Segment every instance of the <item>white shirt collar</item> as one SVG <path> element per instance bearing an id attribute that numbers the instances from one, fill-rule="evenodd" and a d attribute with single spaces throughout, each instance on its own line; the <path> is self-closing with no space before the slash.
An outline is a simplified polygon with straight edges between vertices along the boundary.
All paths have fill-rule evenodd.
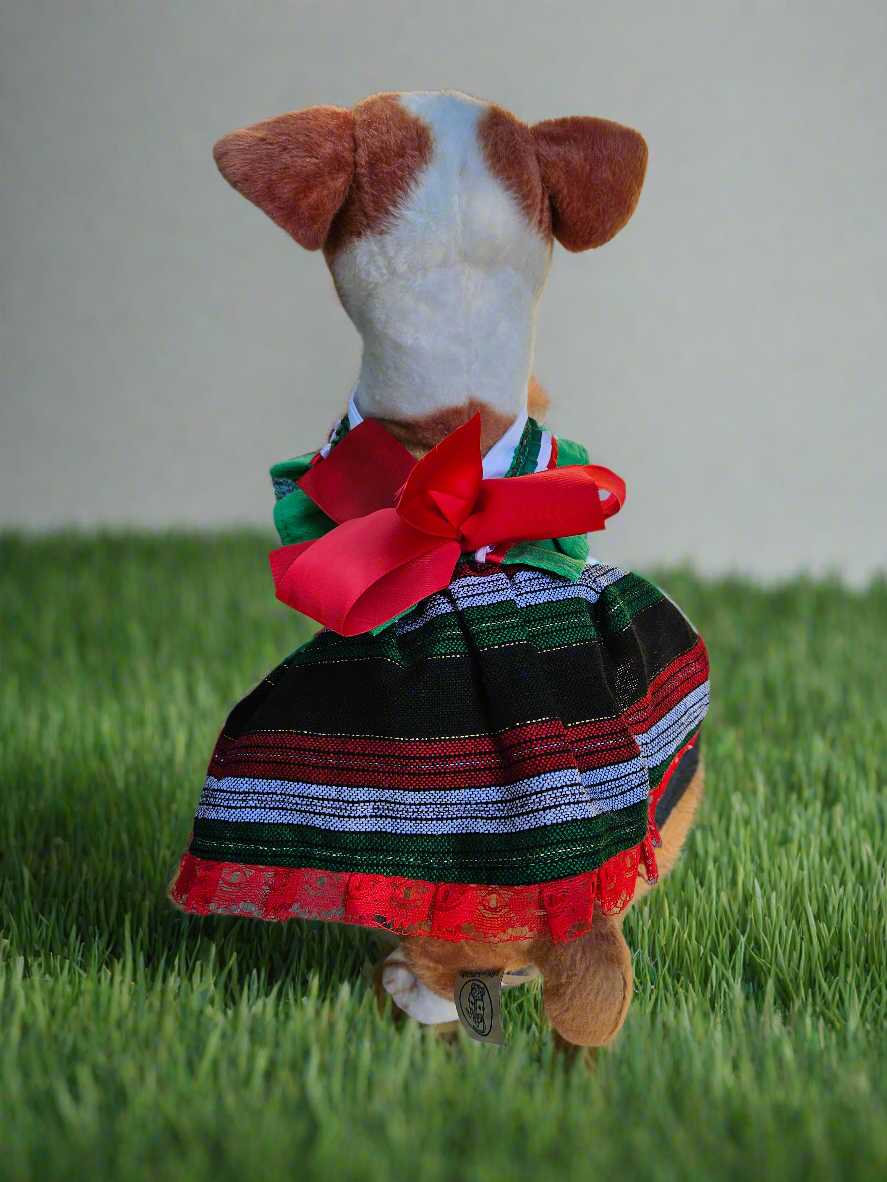
<path id="1" fill-rule="evenodd" d="M 528 420 L 528 412 L 524 409 L 506 432 L 489 451 L 483 459 L 483 475 L 485 479 L 498 478 L 504 477 L 510 467 Z"/>
<path id="2" fill-rule="evenodd" d="M 515 451 L 521 440 L 528 418 L 528 412 L 523 410 L 506 432 L 482 459 L 483 477 L 487 479 L 504 477 L 512 462 Z M 362 422 L 363 418 L 356 405 L 355 397 L 358 386 L 356 384 L 350 394 L 348 410 L 349 427 L 354 428 Z"/>
<path id="3" fill-rule="evenodd" d="M 360 413 L 356 405 L 355 396 L 358 387 L 356 383 L 350 394 L 347 414 L 349 422 L 349 428 L 353 429 L 363 421 L 363 417 Z"/>

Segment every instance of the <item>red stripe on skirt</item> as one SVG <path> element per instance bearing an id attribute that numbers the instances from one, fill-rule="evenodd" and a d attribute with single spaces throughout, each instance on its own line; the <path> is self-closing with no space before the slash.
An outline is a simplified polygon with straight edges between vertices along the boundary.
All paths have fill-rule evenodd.
<path id="1" fill-rule="evenodd" d="M 169 894 L 187 913 L 245 915 L 269 921 L 284 921 L 291 918 L 332 921 L 383 928 L 401 935 L 425 935 L 439 939 L 499 942 L 545 937 L 559 944 L 581 936 L 590 929 L 595 903 L 610 915 L 624 910 L 632 899 L 639 873 L 652 885 L 658 878 L 654 847 L 660 843 L 654 820 L 655 808 L 683 754 L 694 744 L 692 740 L 674 757 L 662 781 L 649 798 L 649 830 L 643 842 L 611 858 L 598 869 L 572 877 L 530 886 L 492 886 L 475 884 L 437 883 L 378 875 L 340 873 L 308 868 L 269 867 L 204 860 L 185 853 Z"/>

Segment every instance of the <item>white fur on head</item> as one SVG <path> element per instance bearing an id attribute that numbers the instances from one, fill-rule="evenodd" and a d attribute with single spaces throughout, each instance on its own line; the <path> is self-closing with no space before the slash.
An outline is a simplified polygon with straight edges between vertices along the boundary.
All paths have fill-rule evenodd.
<path id="1" fill-rule="evenodd" d="M 455 91 L 405 93 L 398 96 L 401 105 L 430 128 L 433 148 L 431 159 L 415 179 L 410 193 L 381 232 L 367 233 L 338 252 L 330 263 L 343 305 L 363 338 L 363 356 L 356 398 L 363 415 L 401 419 L 419 418 L 476 399 L 513 418 L 525 408 L 533 357 L 536 310 L 550 266 L 551 238 L 532 226 L 513 194 L 489 170 L 478 135 L 478 124 L 491 105 Z"/>

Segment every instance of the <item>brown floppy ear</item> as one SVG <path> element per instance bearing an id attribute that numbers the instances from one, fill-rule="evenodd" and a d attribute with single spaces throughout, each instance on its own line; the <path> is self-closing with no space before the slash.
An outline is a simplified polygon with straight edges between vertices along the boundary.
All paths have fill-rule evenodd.
<path id="1" fill-rule="evenodd" d="M 227 135 L 215 145 L 213 155 L 219 170 L 234 188 L 261 209 L 307 250 L 316 250 L 323 246 L 333 220 L 349 191 L 354 171 L 353 115 L 350 110 L 328 106 L 316 106 L 303 110 L 284 114 Z"/>
<path id="2" fill-rule="evenodd" d="M 549 193 L 552 211 L 552 231 L 559 242 L 570 251 L 581 251 L 602 245 L 611 239 L 629 220 L 639 199 L 647 164 L 647 146 L 640 133 L 616 123 L 592 117 L 576 116 L 543 121 L 531 127 L 543 182 Z"/>

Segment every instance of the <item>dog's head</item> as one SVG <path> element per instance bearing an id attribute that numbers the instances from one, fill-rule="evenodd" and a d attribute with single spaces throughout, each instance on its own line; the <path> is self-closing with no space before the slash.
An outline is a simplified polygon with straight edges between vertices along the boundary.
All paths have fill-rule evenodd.
<path id="1" fill-rule="evenodd" d="M 455 91 L 376 94 L 351 109 L 321 106 L 281 115 L 226 136 L 214 148 L 215 161 L 227 180 L 308 250 L 323 249 L 342 303 L 364 339 L 366 372 L 384 370 L 393 353 L 404 355 L 398 383 L 427 388 L 411 411 L 430 412 L 452 403 L 453 388 L 508 413 L 517 388 L 526 390 L 531 366 L 535 311 L 548 271 L 553 237 L 572 252 L 600 246 L 623 228 L 636 207 L 646 169 L 647 147 L 637 131 L 593 117 L 567 117 L 528 126 L 500 107 Z M 447 394 L 428 386 L 431 369 L 447 370 L 455 382 Z M 367 413 L 376 413 L 372 384 L 361 373 Z M 410 343 L 420 346 L 409 360 Z"/>

